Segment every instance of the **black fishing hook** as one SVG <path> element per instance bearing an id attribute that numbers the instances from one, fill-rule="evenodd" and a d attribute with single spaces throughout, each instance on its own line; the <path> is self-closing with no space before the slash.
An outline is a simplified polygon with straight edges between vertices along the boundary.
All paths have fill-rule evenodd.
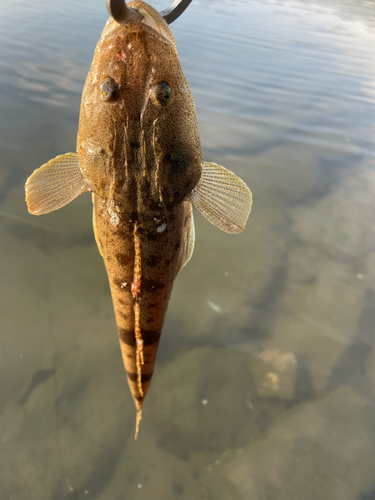
<path id="1" fill-rule="evenodd" d="M 175 0 L 171 6 L 164 10 L 160 12 L 167 24 L 171 24 L 173 22 L 184 12 L 191 2 L 193 0 Z"/>
<path id="2" fill-rule="evenodd" d="M 119 23 L 123 23 L 129 21 L 137 19 L 142 19 L 143 16 L 135 10 L 127 7 L 125 0 L 107 0 L 107 8 L 109 13 L 114 20 Z M 171 6 L 164 10 L 160 12 L 165 21 L 170 24 L 178 18 L 185 10 L 188 7 L 192 0 L 175 0 Z"/>

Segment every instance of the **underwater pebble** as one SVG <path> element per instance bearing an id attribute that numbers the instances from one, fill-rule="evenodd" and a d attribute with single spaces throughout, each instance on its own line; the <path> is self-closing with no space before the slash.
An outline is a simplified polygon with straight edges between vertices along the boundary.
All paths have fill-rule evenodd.
<path id="1" fill-rule="evenodd" d="M 223 311 L 223 309 L 219 306 L 212 302 L 213 301 L 208 300 L 207 303 L 208 306 L 213 310 L 218 313 L 222 313 Z"/>
<path id="2" fill-rule="evenodd" d="M 276 349 L 269 349 L 261 352 L 251 359 L 250 368 L 251 369 L 259 397 L 276 397 L 282 400 L 291 400 L 294 396 L 296 377 L 297 361 L 295 355 L 290 352 L 286 352 Z"/>

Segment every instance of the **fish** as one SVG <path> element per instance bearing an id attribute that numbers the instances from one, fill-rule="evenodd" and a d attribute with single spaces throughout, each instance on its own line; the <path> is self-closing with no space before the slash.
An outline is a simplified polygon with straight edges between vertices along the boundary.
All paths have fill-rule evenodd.
<path id="1" fill-rule="evenodd" d="M 135 440 L 138 435 L 143 405 L 152 377 L 165 315 L 175 278 L 192 256 L 195 240 L 192 205 L 213 224 L 225 232 L 235 234 L 243 231 L 252 207 L 252 195 L 246 184 L 230 170 L 211 162 L 204 163 L 194 100 L 179 61 L 175 40 L 167 23 L 157 11 L 141 0 L 136 0 L 128 4 L 132 11 L 132 17 L 123 23 L 110 17 L 98 42 L 82 94 L 76 150 L 56 157 L 40 167 L 28 178 L 25 186 L 27 207 L 31 214 L 42 215 L 61 208 L 84 192 L 92 193 L 93 209 L 93 226 L 96 243 L 106 268 L 117 326 L 123 362 L 136 409 Z"/>

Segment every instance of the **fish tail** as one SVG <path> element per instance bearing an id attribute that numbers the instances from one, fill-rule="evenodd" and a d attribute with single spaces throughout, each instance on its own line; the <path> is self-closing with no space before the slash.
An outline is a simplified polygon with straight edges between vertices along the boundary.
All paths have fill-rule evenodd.
<path id="1" fill-rule="evenodd" d="M 136 420 L 136 426 L 135 431 L 134 440 L 138 440 L 137 439 L 138 436 L 140 423 L 142 419 L 142 407 L 140 406 L 141 407 L 137 407 Z"/>
<path id="2" fill-rule="evenodd" d="M 142 367 L 144 364 L 143 341 L 141 330 L 140 319 L 140 306 L 137 302 L 134 304 L 135 322 L 135 326 L 136 348 L 136 358 L 137 376 L 137 380 L 138 388 L 139 392 L 142 397 L 144 396 L 142 385 Z"/>

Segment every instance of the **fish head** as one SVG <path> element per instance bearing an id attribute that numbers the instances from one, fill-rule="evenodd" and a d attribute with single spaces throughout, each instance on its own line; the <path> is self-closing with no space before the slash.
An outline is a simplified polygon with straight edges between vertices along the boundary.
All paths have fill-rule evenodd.
<path id="1" fill-rule="evenodd" d="M 159 13 L 143 2 L 138 1 L 128 4 L 143 14 L 143 19 L 120 24 L 110 18 L 96 47 L 92 65 L 85 84 L 82 98 L 77 145 L 81 170 L 93 192 L 103 198 L 111 198 L 115 192 L 123 190 L 126 184 L 134 180 L 148 186 L 147 196 L 154 201 L 162 201 L 167 206 L 181 202 L 188 196 L 201 177 L 202 167 L 202 153 L 194 101 L 188 84 L 181 68 L 174 39 L 167 24 Z"/>

